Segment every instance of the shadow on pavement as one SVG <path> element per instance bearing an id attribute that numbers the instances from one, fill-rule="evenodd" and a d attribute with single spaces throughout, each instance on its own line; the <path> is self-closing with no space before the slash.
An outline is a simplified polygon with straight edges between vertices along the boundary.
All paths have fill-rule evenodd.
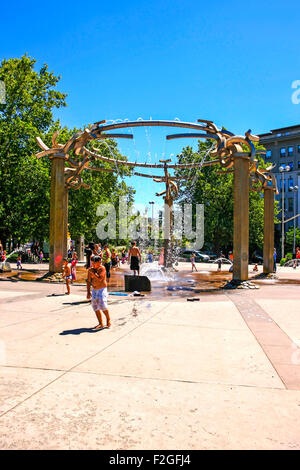
<path id="1" fill-rule="evenodd" d="M 82 333 L 96 333 L 100 331 L 102 331 L 106 329 L 106 327 L 102 327 L 104 328 L 96 330 L 93 328 L 82 328 L 70 330 L 66 330 L 60 333 L 59 335 L 78 335 Z"/>

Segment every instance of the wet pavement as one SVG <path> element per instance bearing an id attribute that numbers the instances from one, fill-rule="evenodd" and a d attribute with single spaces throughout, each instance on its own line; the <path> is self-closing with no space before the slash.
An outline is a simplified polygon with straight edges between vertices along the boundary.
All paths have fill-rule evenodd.
<path id="1" fill-rule="evenodd" d="M 175 301 L 183 299 L 214 294 L 215 295 L 223 291 L 223 287 L 232 279 L 232 274 L 228 270 L 230 265 L 223 265 L 222 270 L 218 273 L 216 264 L 206 263 L 198 264 L 198 272 L 191 272 L 190 263 L 180 263 L 175 272 L 171 272 L 166 274 L 164 279 L 149 276 L 151 283 L 151 292 L 141 292 L 142 295 L 152 300 L 158 300 L 171 299 Z M 291 268 L 279 268 L 275 278 L 261 278 L 262 270 L 261 265 L 259 268 L 259 273 L 254 273 L 249 265 L 249 279 L 257 286 L 300 286 L 300 275 L 298 275 L 298 271 Z M 10 279 L 12 282 L 21 281 L 33 281 L 50 283 L 50 275 L 47 271 L 47 265 L 30 265 L 27 269 L 27 265 L 23 265 L 23 270 L 16 270 L 12 264 L 12 273 L 0 273 L 0 280 Z M 133 275 L 127 264 L 126 264 L 111 270 L 111 277 L 108 284 L 108 291 L 115 294 L 120 293 L 125 294 L 125 284 L 124 275 Z M 73 285 L 86 285 L 87 271 L 82 263 L 77 270 L 77 279 Z M 154 264 L 143 264 L 142 267 L 141 275 L 147 275 L 147 271 L 158 269 Z"/>
<path id="2" fill-rule="evenodd" d="M 217 265 L 206 265 L 197 272 L 191 272 L 189 263 L 182 263 L 177 271 L 167 273 L 160 279 L 152 279 L 150 274 L 151 288 L 151 292 L 142 292 L 140 293 L 152 300 L 156 300 L 171 299 L 176 300 L 191 297 L 196 297 L 200 294 L 212 293 L 212 291 L 218 291 L 232 278 L 232 274 L 228 272 L 228 268 L 225 266 L 221 272 L 217 272 Z M 41 270 L 37 265 L 26 270 L 26 265 L 23 265 L 23 270 L 12 269 L 12 273 L 6 273 L 0 274 L 0 281 L 6 279 L 13 281 L 30 281 L 45 282 L 49 283 L 49 276 L 44 266 Z M 108 291 L 112 293 L 125 293 L 125 275 L 132 275 L 128 265 L 122 265 L 121 267 L 111 270 L 111 277 L 108 284 Z M 84 266 L 80 266 L 77 270 L 77 280 L 73 283 L 76 285 L 82 285 L 86 283 L 87 271 Z M 148 268 L 153 266 L 148 264 L 141 266 Z M 155 270 L 155 265 L 152 269 Z"/>

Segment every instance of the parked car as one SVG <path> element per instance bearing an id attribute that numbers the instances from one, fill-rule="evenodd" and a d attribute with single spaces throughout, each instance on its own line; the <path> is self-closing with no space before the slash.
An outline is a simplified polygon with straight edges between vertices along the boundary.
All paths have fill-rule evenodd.
<path id="1" fill-rule="evenodd" d="M 195 262 L 207 262 L 210 260 L 209 256 L 199 251 L 193 250 L 184 250 L 181 256 L 182 258 L 186 258 L 189 262 L 193 253 L 195 253 Z"/>
<path id="2" fill-rule="evenodd" d="M 251 263 L 259 264 L 263 264 L 263 257 L 257 254 L 254 254 L 252 257 L 251 261 L 253 262 Z"/>
<path id="3" fill-rule="evenodd" d="M 213 260 L 217 259 L 217 255 L 210 250 L 205 250 L 207 251 L 203 251 L 202 253 L 209 256 L 210 260 L 211 261 L 215 261 Z"/>

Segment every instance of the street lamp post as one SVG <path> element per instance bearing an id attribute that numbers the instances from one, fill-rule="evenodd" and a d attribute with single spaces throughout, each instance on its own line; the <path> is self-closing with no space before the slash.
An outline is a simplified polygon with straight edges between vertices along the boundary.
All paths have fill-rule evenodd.
<path id="1" fill-rule="evenodd" d="M 284 201 L 284 172 L 290 171 L 290 167 L 287 165 L 286 167 L 280 166 L 279 171 L 281 172 L 282 180 L 282 231 L 281 250 L 281 258 L 284 258 Z"/>
<path id="2" fill-rule="evenodd" d="M 292 192 L 293 190 L 294 196 L 293 204 L 294 206 L 294 213 L 293 230 L 293 256 L 295 256 L 296 247 L 294 246 L 296 245 L 295 240 L 295 230 L 296 212 L 296 193 L 298 190 L 299 189 L 297 185 L 289 187 Z"/>
<path id="3" fill-rule="evenodd" d="M 149 203 L 152 207 L 151 225 L 151 228 L 152 236 L 154 236 L 154 251 L 155 249 L 155 236 L 153 222 L 154 224 L 154 206 L 155 202 L 153 201 L 149 201 Z"/>

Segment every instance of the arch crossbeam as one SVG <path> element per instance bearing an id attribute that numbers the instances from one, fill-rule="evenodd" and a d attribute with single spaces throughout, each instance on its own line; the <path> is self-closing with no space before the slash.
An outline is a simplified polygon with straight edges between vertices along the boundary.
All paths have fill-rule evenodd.
<path id="1" fill-rule="evenodd" d="M 36 154 L 37 158 L 47 157 L 52 160 L 51 181 L 50 225 L 50 270 L 57 272 L 61 270 L 62 257 L 66 249 L 68 189 L 88 188 L 81 177 L 85 170 L 89 170 L 101 172 L 116 172 L 118 165 L 134 168 L 152 168 L 164 170 L 164 176 L 156 176 L 133 172 L 138 176 L 150 178 L 159 183 L 166 183 L 165 191 L 156 194 L 164 197 L 165 202 L 171 207 L 174 199 L 178 193 L 178 186 L 176 182 L 185 178 L 172 176 L 168 173 L 169 169 L 186 169 L 206 167 L 212 165 L 219 164 L 223 173 L 234 172 L 234 279 L 246 280 L 248 275 L 248 234 L 249 220 L 248 209 L 249 189 L 256 191 L 265 191 L 265 212 L 267 216 L 265 224 L 265 233 L 271 229 L 273 223 L 272 208 L 274 194 L 277 190 L 275 177 L 271 172 L 272 166 L 265 169 L 259 168 L 254 143 L 260 139 L 249 130 L 243 135 L 235 135 L 231 132 L 223 128 L 219 129 L 212 121 L 200 119 L 193 123 L 189 122 L 161 120 L 139 120 L 110 123 L 99 121 L 72 136 L 65 144 L 57 143 L 58 131 L 53 134 L 50 148 L 37 136 L 36 141 L 41 150 Z M 215 145 L 210 155 L 214 159 L 206 162 L 172 164 L 170 160 L 162 161 L 157 164 L 135 162 L 106 157 L 94 148 L 90 149 L 92 140 L 100 141 L 120 138 L 133 139 L 133 134 L 114 132 L 119 129 L 146 127 L 173 127 L 193 130 L 189 133 L 185 132 L 167 135 L 166 139 L 192 138 L 213 140 Z M 268 263 L 265 268 L 270 271 L 272 264 L 272 233 L 269 237 L 265 235 Z M 109 166 L 97 167 L 92 164 L 98 159 Z"/>

